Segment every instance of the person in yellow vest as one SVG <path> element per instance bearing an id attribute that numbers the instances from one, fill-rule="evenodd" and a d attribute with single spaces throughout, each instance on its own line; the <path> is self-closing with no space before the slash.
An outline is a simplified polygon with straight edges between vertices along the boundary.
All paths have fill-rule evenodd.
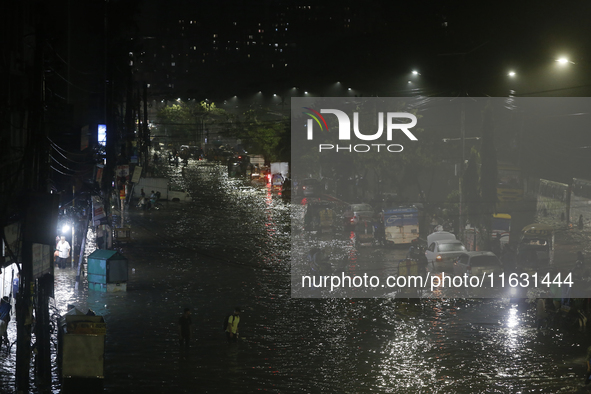
<path id="1" fill-rule="evenodd" d="M 319 215 L 320 217 L 320 224 L 322 228 L 328 228 L 333 226 L 335 219 L 335 215 L 333 210 L 328 207 L 327 206 L 324 210 L 320 211 Z"/>
<path id="2" fill-rule="evenodd" d="M 235 307 L 233 314 L 228 317 L 226 332 L 227 339 L 228 343 L 237 342 L 239 334 L 238 326 L 240 321 L 240 307 Z"/>

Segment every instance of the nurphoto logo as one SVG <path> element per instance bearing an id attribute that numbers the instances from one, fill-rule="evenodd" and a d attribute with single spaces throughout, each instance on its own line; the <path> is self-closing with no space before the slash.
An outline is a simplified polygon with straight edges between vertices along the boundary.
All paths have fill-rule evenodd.
<path id="1" fill-rule="evenodd" d="M 353 133 L 355 138 L 362 141 L 376 141 L 383 137 L 384 129 L 386 130 L 386 141 L 393 141 L 394 131 L 402 131 L 410 141 L 417 141 L 416 137 L 409 129 L 413 127 L 417 124 L 417 119 L 415 115 L 409 113 L 399 112 L 387 112 L 385 122 L 384 119 L 384 112 L 378 112 L 377 129 L 373 134 L 365 134 L 360 131 L 359 122 L 359 112 L 353 112 Z M 303 107 L 308 111 L 302 112 L 310 117 L 306 124 L 308 140 L 314 140 L 314 120 L 322 132 L 323 130 L 329 131 L 328 125 L 322 114 L 332 114 L 336 116 L 338 123 L 338 141 L 349 141 L 352 139 L 351 130 L 351 121 L 349 116 L 343 111 L 336 109 L 320 109 L 320 112 L 308 107 Z M 402 152 L 404 147 L 400 144 L 389 144 L 381 143 L 346 145 L 323 143 L 319 145 L 319 152 L 333 150 L 337 152 L 343 151 L 363 153 L 368 152 L 373 150 L 378 152 L 382 149 L 389 152 L 394 153 Z M 395 123 L 393 119 L 410 119 L 409 123 Z"/>

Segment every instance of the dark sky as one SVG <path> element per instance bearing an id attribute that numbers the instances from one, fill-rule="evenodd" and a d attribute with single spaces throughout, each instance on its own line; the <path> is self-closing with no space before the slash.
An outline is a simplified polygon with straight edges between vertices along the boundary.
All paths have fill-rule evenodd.
<path id="1" fill-rule="evenodd" d="M 296 33 L 295 44 L 290 50 L 292 67 L 288 70 L 267 72 L 261 69 L 240 73 L 241 63 L 225 62 L 209 71 L 207 80 L 219 90 L 255 91 L 255 85 L 278 89 L 309 83 L 318 89 L 339 80 L 345 80 L 367 94 L 395 95 L 408 89 L 408 73 L 413 69 L 421 70 L 421 91 L 429 94 L 448 95 L 467 93 L 472 96 L 507 95 L 511 87 L 521 94 L 585 85 L 590 64 L 588 39 L 591 35 L 591 24 L 587 22 L 591 11 L 591 3 L 580 1 L 524 1 L 516 2 L 504 1 L 486 2 L 445 0 L 403 2 L 381 1 L 319 1 L 307 3 L 300 1 L 249 1 L 199 2 L 184 0 L 144 0 L 140 22 L 141 35 L 164 36 L 172 32 L 179 17 L 194 17 L 203 22 L 203 32 L 219 32 L 230 20 L 240 17 L 244 20 L 272 18 L 281 7 L 308 4 L 319 7 L 318 17 L 341 13 L 348 7 L 347 14 L 363 25 L 350 35 L 328 29 L 326 23 L 309 24 Z M 568 72 L 556 73 L 555 59 L 561 55 L 568 56 L 573 61 Z M 519 74 L 510 82 L 506 74 L 511 68 Z M 567 95 L 576 95 L 581 93 L 572 89 Z M 174 40 L 174 33 L 169 38 Z"/>

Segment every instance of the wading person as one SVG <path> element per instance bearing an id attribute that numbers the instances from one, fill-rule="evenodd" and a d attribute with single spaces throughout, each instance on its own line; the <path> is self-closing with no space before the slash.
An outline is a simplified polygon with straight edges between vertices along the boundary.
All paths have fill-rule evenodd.
<path id="1" fill-rule="evenodd" d="M 8 298 L 6 296 L 1 299 L 0 304 L 0 349 L 5 342 L 7 347 L 10 348 L 10 342 L 8 338 L 7 332 L 7 328 L 10 318 L 11 305 Z"/>
<path id="2" fill-rule="evenodd" d="M 70 255 L 70 252 L 71 248 L 69 244 L 65 239 L 65 236 L 62 236 L 56 247 L 58 254 L 57 260 L 56 261 L 59 268 L 66 268 L 66 266 L 67 260 Z"/>
<path id="3" fill-rule="evenodd" d="M 240 320 L 240 308 L 236 307 L 232 315 L 228 316 L 227 322 L 226 333 L 228 343 L 237 342 L 238 336 L 239 334 L 238 327 Z"/>
<path id="4" fill-rule="evenodd" d="M 192 329 L 191 312 L 190 308 L 185 308 L 183 313 L 179 319 L 178 322 L 179 339 L 179 343 L 182 347 L 183 343 L 188 348 L 190 344 L 190 340 L 192 336 Z"/>

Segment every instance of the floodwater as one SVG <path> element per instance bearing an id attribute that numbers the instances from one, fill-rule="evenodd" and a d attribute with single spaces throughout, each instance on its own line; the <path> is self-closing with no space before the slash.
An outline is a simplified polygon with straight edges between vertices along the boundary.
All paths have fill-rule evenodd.
<path id="1" fill-rule="evenodd" d="M 241 180 L 227 178 L 224 166 L 191 162 L 183 178 L 177 168 L 169 169 L 171 178 L 191 191 L 193 203 L 166 203 L 164 210 L 145 212 L 132 208 L 123 220 L 131 226 L 133 242 L 119 249 L 130 259 L 130 279 L 127 292 L 109 294 L 74 290 L 74 272 L 70 268 L 56 272 L 56 305 L 63 312 L 70 302 L 82 309 L 90 308 L 105 318 L 107 324 L 104 393 L 242 393 L 255 392 L 284 393 L 573 393 L 582 386 L 587 339 L 577 331 L 551 329 L 540 333 L 533 327 L 535 311 L 529 304 L 513 304 L 506 300 L 450 300 L 430 299 L 412 302 L 388 299 L 292 299 L 290 293 L 290 206 L 264 187 L 254 187 Z M 184 307 L 191 307 L 195 338 L 189 350 L 180 349 L 177 340 L 176 322 Z M 241 338 L 236 345 L 227 345 L 221 321 L 238 305 L 243 309 L 240 326 Z M 5 372 L 9 371 L 14 349 L 3 365 Z"/>

